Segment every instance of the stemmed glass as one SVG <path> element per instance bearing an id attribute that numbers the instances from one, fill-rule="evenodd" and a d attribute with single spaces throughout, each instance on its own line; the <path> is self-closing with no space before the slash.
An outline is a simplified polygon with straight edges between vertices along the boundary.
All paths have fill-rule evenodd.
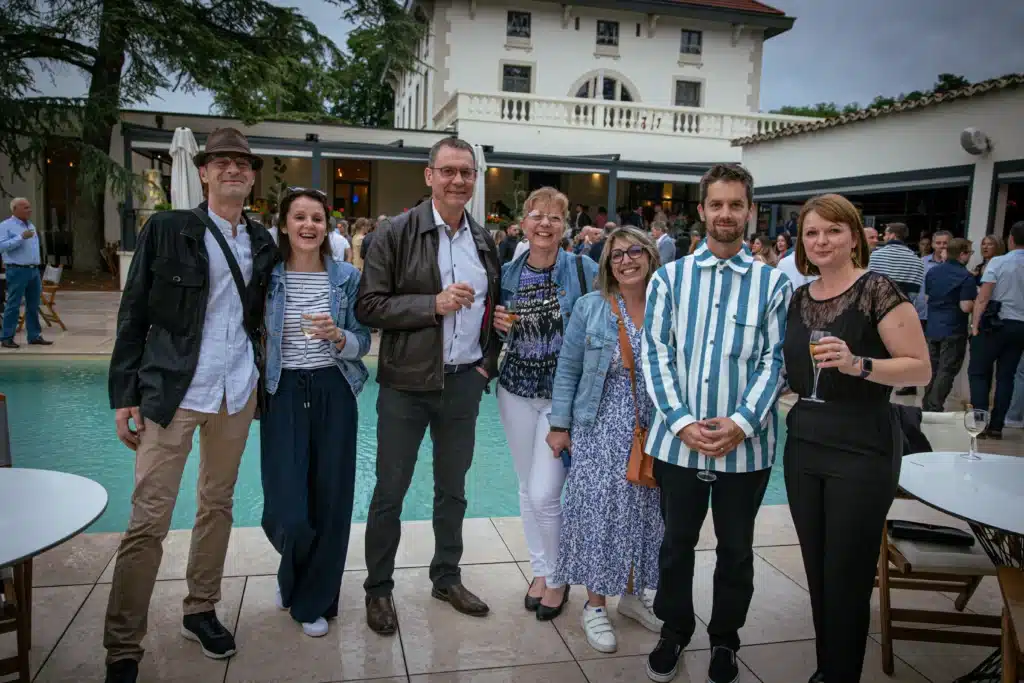
<path id="1" fill-rule="evenodd" d="M 303 361 L 307 360 L 309 341 L 313 337 L 315 330 L 313 320 L 314 311 L 307 311 L 309 310 L 300 312 L 300 322 L 301 330 L 305 338 L 305 341 L 303 355 Z"/>
<path id="2" fill-rule="evenodd" d="M 819 377 L 821 369 L 818 360 L 815 355 L 816 349 L 821 340 L 832 335 L 828 330 L 812 330 L 810 334 L 810 342 L 809 346 L 814 372 L 814 376 L 813 387 L 811 396 L 804 398 L 808 401 L 821 403 L 825 402 L 817 397 L 817 392 Z"/>
<path id="3" fill-rule="evenodd" d="M 964 459 L 973 460 L 980 460 L 981 458 L 975 453 L 977 436 L 983 432 L 987 427 L 991 416 L 987 410 L 968 408 L 964 415 L 964 426 L 971 438 L 969 453 L 961 454 Z"/>
<path id="4" fill-rule="evenodd" d="M 717 476 L 714 472 L 710 471 L 710 466 L 712 459 L 710 456 L 705 456 L 706 465 L 704 470 L 699 471 L 697 474 L 697 478 L 702 481 L 707 483 L 711 483 L 717 480 Z M 709 424 L 705 424 L 703 427 L 709 431 L 718 431 L 718 425 L 713 423 Z"/>

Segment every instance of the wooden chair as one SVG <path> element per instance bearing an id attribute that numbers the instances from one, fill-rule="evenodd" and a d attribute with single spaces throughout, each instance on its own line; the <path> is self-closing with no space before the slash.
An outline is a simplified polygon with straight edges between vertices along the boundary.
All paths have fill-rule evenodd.
<path id="1" fill-rule="evenodd" d="M 983 578 L 996 575 L 996 569 L 987 555 L 977 543 L 972 548 L 957 548 L 892 538 L 886 530 L 882 540 L 876 584 L 879 589 L 881 626 L 882 668 L 887 675 L 892 675 L 894 668 L 893 640 L 963 644 L 1000 647 L 1000 616 L 962 613 Z M 894 589 L 956 593 L 955 611 L 908 609 L 892 607 L 892 593 Z M 993 633 L 963 632 L 953 629 L 924 628 L 897 624 L 908 624 L 949 625 L 993 629 Z"/>
<path id="2" fill-rule="evenodd" d="M 49 328 L 54 324 L 59 325 L 64 332 L 68 330 L 55 308 L 55 298 L 60 286 L 60 281 L 62 274 L 63 266 L 56 267 L 47 265 L 42 278 L 42 291 L 39 310 L 39 315 Z M 17 331 L 21 331 L 24 325 L 25 315 L 21 314 Z"/>
<path id="3" fill-rule="evenodd" d="M 1002 619 L 1002 660 L 1003 672 L 1002 683 L 1017 683 L 1020 673 L 1024 673 L 1024 571 L 1011 567 L 999 567 L 998 572 L 998 579 L 1004 603 Z"/>
<path id="4" fill-rule="evenodd" d="M 16 632 L 17 644 L 16 656 L 0 659 L 0 677 L 16 675 L 18 683 L 27 683 L 31 680 L 29 658 L 31 643 L 32 560 L 30 559 L 12 566 L 0 568 L 0 591 L 3 595 L 3 599 L 0 603 L 0 634 Z M 12 467 L 6 397 L 0 393 L 0 467 Z"/>

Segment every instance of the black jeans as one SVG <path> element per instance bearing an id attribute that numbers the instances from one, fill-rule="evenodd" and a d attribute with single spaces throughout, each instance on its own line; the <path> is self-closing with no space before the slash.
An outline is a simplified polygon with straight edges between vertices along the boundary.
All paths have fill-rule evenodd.
<path id="1" fill-rule="evenodd" d="M 310 623 L 321 617 L 332 619 L 338 615 L 340 590 L 349 542 L 355 486 L 358 417 L 356 397 L 338 367 L 329 367 L 311 370 L 282 370 L 276 394 L 267 397 L 267 407 L 260 420 L 261 448 L 261 466 L 264 500 L 262 526 L 270 542 L 281 555 L 278 578 L 283 601 L 296 621 Z"/>
<path id="2" fill-rule="evenodd" d="M 1006 414 L 1012 401 L 1016 370 L 1024 350 L 1024 322 L 1003 319 L 1001 326 L 997 330 L 982 332 L 971 340 L 971 357 L 968 370 L 970 387 L 971 401 L 974 408 L 988 408 L 993 372 L 995 368 L 996 385 L 994 403 L 991 410 L 990 429 L 996 431 L 1002 431 Z"/>
<path id="3" fill-rule="evenodd" d="M 444 390 L 431 392 L 409 392 L 381 387 L 378 400 L 376 483 L 369 509 L 365 541 L 365 552 L 368 574 L 363 586 L 370 597 L 390 596 L 394 585 L 392 576 L 401 534 L 400 517 L 405 496 L 411 483 L 419 449 L 426 429 L 429 425 L 433 451 L 434 496 L 433 505 L 433 529 L 435 537 L 435 551 L 428 574 L 435 587 L 444 588 L 461 582 L 459 564 L 463 550 L 462 527 L 467 504 L 465 496 L 465 477 L 472 463 L 476 424 L 481 396 L 487 381 L 475 368 L 444 376 Z"/>
<path id="4" fill-rule="evenodd" d="M 755 518 L 766 491 L 771 469 L 745 473 L 717 472 L 718 481 L 707 483 L 697 479 L 698 470 L 654 460 L 654 473 L 660 487 L 661 509 L 665 531 L 660 553 L 659 586 L 654 605 L 655 615 L 664 621 L 661 637 L 684 646 L 688 645 L 696 626 L 693 599 L 693 579 L 696 547 L 708 507 L 709 495 L 717 540 L 716 563 L 713 581 L 713 606 L 708 631 L 712 647 L 722 645 L 738 651 L 740 644 L 738 631 L 744 624 L 753 593 L 753 539 Z"/>
<path id="5" fill-rule="evenodd" d="M 967 338 L 966 333 L 938 339 L 929 339 L 928 343 L 932 372 L 932 379 L 925 389 L 922 407 L 925 411 L 940 412 L 944 411 L 944 404 L 953 386 L 955 379 L 962 367 L 966 352 Z"/>
<path id="6" fill-rule="evenodd" d="M 896 493 L 901 463 L 901 434 L 892 409 L 887 405 L 854 407 L 828 404 L 812 405 L 799 401 L 788 416 L 789 434 L 785 448 L 784 467 L 788 501 L 800 544 L 807 579 L 816 636 L 817 667 L 829 683 L 860 683 L 870 620 L 870 603 L 886 517 Z"/>

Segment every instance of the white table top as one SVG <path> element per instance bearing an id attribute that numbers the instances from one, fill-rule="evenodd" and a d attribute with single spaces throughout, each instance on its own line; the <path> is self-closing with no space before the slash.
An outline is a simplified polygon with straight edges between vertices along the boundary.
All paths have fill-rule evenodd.
<path id="1" fill-rule="evenodd" d="M 980 453 L 981 460 L 967 460 L 958 452 L 934 452 L 909 455 L 903 458 L 899 486 L 920 501 L 954 516 L 1008 532 L 1024 535 L 1024 458 Z"/>
<path id="2" fill-rule="evenodd" d="M 89 526 L 105 511 L 108 500 L 107 492 L 100 484 L 81 476 L 46 470 L 15 468 L 0 468 L 0 568 L 37 555 L 73 537 Z"/>

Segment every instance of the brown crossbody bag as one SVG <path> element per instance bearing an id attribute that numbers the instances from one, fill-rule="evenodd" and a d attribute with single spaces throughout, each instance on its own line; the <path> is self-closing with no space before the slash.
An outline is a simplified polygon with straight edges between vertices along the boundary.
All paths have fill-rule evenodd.
<path id="1" fill-rule="evenodd" d="M 637 394 L 636 367 L 634 355 L 623 320 L 623 313 L 620 309 L 617 297 L 613 297 L 611 301 L 617 320 L 621 359 L 624 367 L 629 370 L 634 406 L 635 419 L 632 442 L 626 475 L 628 481 L 635 484 L 653 488 L 658 486 L 653 472 L 654 464 L 654 459 L 643 451 L 648 431 L 641 426 L 639 411 L 639 402 Z"/>

